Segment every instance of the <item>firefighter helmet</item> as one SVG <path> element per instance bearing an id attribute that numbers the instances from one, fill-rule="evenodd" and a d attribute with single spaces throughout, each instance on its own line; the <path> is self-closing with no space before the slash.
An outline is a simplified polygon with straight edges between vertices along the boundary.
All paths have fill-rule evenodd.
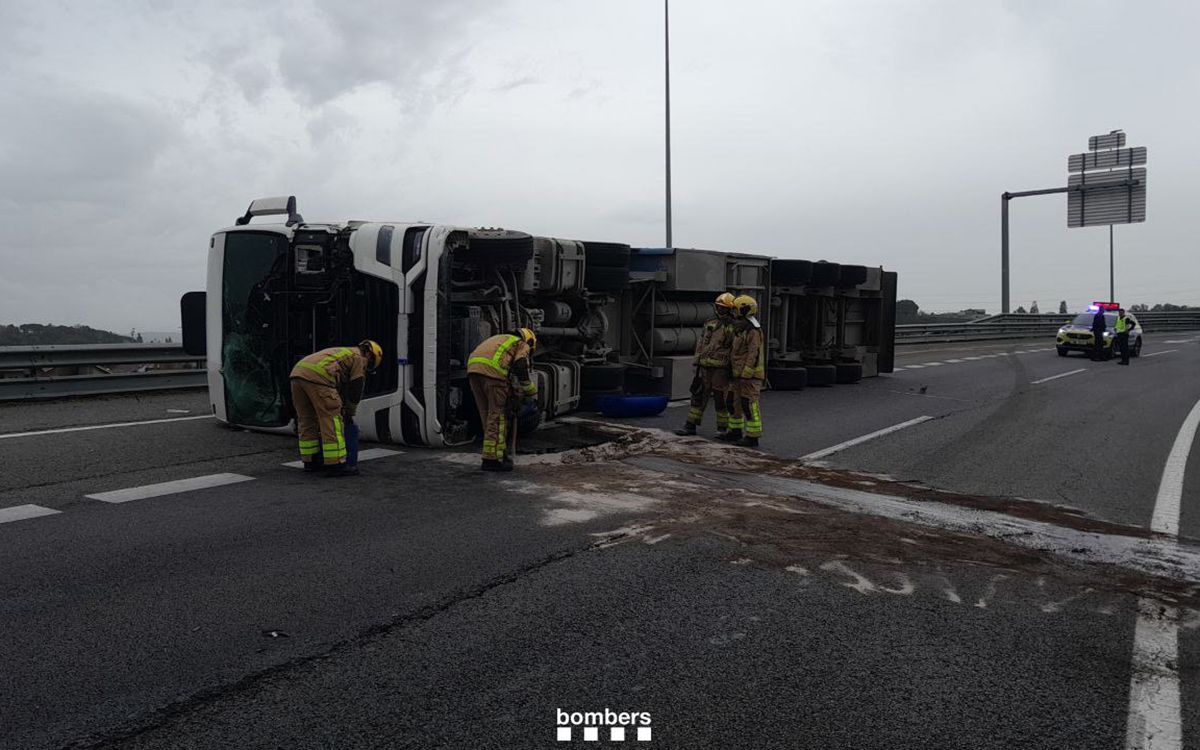
<path id="1" fill-rule="evenodd" d="M 519 328 L 518 333 L 519 337 L 529 346 L 531 352 L 535 350 L 537 346 L 537 337 L 533 330 L 528 328 Z"/>
<path id="2" fill-rule="evenodd" d="M 726 292 L 717 297 L 714 303 L 715 307 L 719 308 L 723 308 L 728 311 L 732 312 L 734 308 L 735 298 L 731 293 Z"/>
<path id="3" fill-rule="evenodd" d="M 383 353 L 381 346 L 373 340 L 367 339 L 358 344 L 359 349 L 367 358 L 367 368 L 368 372 L 373 372 L 382 364 Z"/>
<path id="4" fill-rule="evenodd" d="M 734 299 L 734 309 L 741 318 L 749 318 L 758 315 L 758 303 L 754 298 L 748 295 L 741 295 Z"/>

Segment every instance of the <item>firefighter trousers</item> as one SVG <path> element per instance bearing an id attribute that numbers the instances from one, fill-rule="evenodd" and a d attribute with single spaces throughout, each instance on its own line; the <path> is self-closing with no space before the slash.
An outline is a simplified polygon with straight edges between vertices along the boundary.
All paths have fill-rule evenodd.
<path id="1" fill-rule="evenodd" d="M 740 430 L 748 437 L 761 437 L 763 430 L 760 403 L 762 380 L 747 378 L 734 378 L 729 391 L 729 407 L 730 413 L 729 430 Z"/>
<path id="2" fill-rule="evenodd" d="M 484 433 L 482 456 L 484 460 L 504 460 L 507 450 L 508 429 L 506 407 L 511 391 L 508 381 L 489 377 L 476 373 L 470 373 L 468 378 L 479 414 Z"/>
<path id="3" fill-rule="evenodd" d="M 709 401 L 713 402 L 716 414 L 717 428 L 722 431 L 728 429 L 729 415 L 727 403 L 730 377 L 726 367 L 704 367 L 697 367 L 697 373 L 691 389 L 692 395 L 687 422 L 697 427 L 701 424 Z"/>
<path id="4" fill-rule="evenodd" d="M 296 413 L 299 448 L 302 461 L 308 464 L 321 458 L 326 466 L 344 463 L 347 455 L 342 414 L 343 404 L 338 390 L 331 386 L 321 385 L 295 377 L 291 382 L 292 401 Z"/>

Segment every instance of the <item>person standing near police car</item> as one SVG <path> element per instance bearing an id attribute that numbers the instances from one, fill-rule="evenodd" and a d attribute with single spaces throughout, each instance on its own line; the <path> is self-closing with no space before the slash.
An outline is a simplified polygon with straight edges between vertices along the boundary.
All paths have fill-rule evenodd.
<path id="1" fill-rule="evenodd" d="M 1119 349 L 1121 356 L 1120 365 L 1129 365 L 1129 334 L 1132 329 L 1134 324 L 1131 318 L 1126 317 L 1125 310 L 1120 307 L 1115 324 L 1116 335 L 1114 347 Z"/>
<path id="2" fill-rule="evenodd" d="M 1093 318 L 1091 329 L 1094 336 L 1092 358 L 1093 361 L 1102 361 L 1104 354 L 1104 335 L 1107 329 L 1105 310 L 1102 308 L 1097 310 Z"/>

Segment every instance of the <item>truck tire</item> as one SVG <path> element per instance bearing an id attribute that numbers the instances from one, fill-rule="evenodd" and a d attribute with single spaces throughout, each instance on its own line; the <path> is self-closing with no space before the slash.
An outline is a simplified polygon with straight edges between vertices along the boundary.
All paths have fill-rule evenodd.
<path id="1" fill-rule="evenodd" d="M 807 370 L 802 367 L 793 367 L 791 368 L 770 368 L 767 372 L 767 379 L 772 390 L 801 390 L 807 385 Z"/>
<path id="2" fill-rule="evenodd" d="M 812 271 L 811 285 L 818 287 L 829 287 L 836 286 L 840 277 L 840 264 L 820 261 L 813 264 Z"/>
<path id="3" fill-rule="evenodd" d="M 837 379 L 837 368 L 833 365 L 806 365 L 807 376 L 807 386 L 830 386 L 834 385 Z"/>
<path id="4" fill-rule="evenodd" d="M 868 274 L 868 270 L 865 266 L 857 265 L 841 265 L 840 270 L 838 286 L 843 287 L 854 287 L 866 282 Z"/>
<path id="5" fill-rule="evenodd" d="M 811 281 L 813 264 L 810 260 L 777 259 L 773 261 L 771 267 L 772 283 L 778 286 L 805 286 Z"/>
<path id="6" fill-rule="evenodd" d="M 615 363 L 607 363 L 598 365 L 583 365 L 581 379 L 581 390 L 586 391 L 594 391 L 598 390 L 609 391 L 615 390 L 619 391 L 623 389 L 626 370 L 626 365 Z"/>
<path id="7" fill-rule="evenodd" d="M 469 247 L 455 252 L 456 259 L 464 261 L 492 265 L 524 265 L 534 256 L 534 240 L 531 235 L 521 232 L 499 229 L 473 229 L 468 232 Z"/>
<path id="8" fill-rule="evenodd" d="M 589 268 L 628 268 L 630 264 L 631 249 L 629 245 L 616 243 L 594 242 L 584 242 L 585 265 Z"/>
<path id="9" fill-rule="evenodd" d="M 835 363 L 837 384 L 850 384 L 859 382 L 862 378 L 862 365 L 859 363 Z"/>
<path id="10" fill-rule="evenodd" d="M 609 293 L 617 294 L 629 288 L 630 284 L 628 268 L 619 268 L 596 266 L 588 266 L 585 271 L 584 282 L 585 289 L 590 292 Z"/>

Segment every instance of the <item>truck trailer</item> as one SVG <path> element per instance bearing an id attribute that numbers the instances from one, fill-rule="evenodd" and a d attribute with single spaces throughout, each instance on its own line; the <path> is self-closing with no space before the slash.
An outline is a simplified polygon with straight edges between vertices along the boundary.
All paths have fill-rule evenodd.
<path id="1" fill-rule="evenodd" d="M 297 211 L 295 196 L 256 199 L 234 225 L 215 232 L 209 242 L 206 291 L 185 293 L 181 303 L 184 350 L 206 358 L 209 399 L 216 418 L 244 428 L 291 432 L 294 420 L 288 378 L 295 361 L 321 348 L 372 338 L 384 347 L 383 364 L 367 380 L 357 419 L 363 439 L 429 447 L 461 445 L 474 440 L 480 430 L 465 367 L 471 352 L 484 338 L 524 326 L 536 330 L 539 342 L 533 365 L 542 421 L 591 407 L 601 395 L 658 393 L 677 400 L 689 396 L 694 345 L 718 293 L 751 294 L 759 301 L 766 349 L 768 387 L 778 390 L 846 383 L 893 371 L 896 274 L 877 267 L 685 248 L 635 248 L 627 244 L 542 237 L 512 230 L 387 221 L 305 222 Z M 260 216 L 284 216 L 283 222 L 250 223 Z"/>

